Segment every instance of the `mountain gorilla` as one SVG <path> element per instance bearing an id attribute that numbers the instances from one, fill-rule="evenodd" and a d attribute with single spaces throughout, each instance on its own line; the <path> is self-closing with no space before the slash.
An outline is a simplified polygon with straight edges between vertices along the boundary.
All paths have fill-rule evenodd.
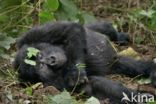
<path id="1" fill-rule="evenodd" d="M 156 84 L 155 81 L 156 74 L 154 74 L 156 69 L 156 65 L 152 62 L 138 61 L 126 57 L 118 56 L 107 37 L 99 31 L 100 32 L 91 29 L 81 25 L 77 23 L 65 22 L 55 22 L 57 23 L 52 23 L 41 26 L 35 27 L 31 29 L 27 32 L 17 41 L 17 45 L 19 50 L 15 59 L 14 64 L 14 68 L 19 70 L 19 78 L 24 81 L 28 81 L 32 83 L 41 82 L 46 86 L 52 85 L 61 90 L 65 88 L 71 91 L 76 84 L 76 92 L 84 90 L 85 93 L 90 96 L 94 96 L 100 99 L 106 98 L 110 98 L 110 101 L 117 102 L 121 103 L 122 96 L 123 92 L 129 96 L 133 91 L 134 95 L 137 92 L 123 86 L 123 85 L 118 82 L 111 81 L 103 77 L 108 74 L 115 73 L 123 74 L 131 76 L 136 76 L 142 74 L 146 76 L 150 76 L 153 84 Z M 24 60 L 27 56 L 27 47 L 33 47 L 39 49 L 40 51 L 36 57 L 31 59 L 37 62 L 35 66 L 25 63 Z M 106 35 L 111 38 L 112 34 L 114 36 L 120 33 L 112 32 L 113 27 L 109 24 L 103 22 L 105 26 L 103 29 L 107 33 L 113 33 L 110 35 Z"/>

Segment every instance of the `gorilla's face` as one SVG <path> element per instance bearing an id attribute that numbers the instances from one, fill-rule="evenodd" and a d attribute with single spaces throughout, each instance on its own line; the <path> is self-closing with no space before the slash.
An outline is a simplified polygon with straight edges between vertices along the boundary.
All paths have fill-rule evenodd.
<path id="1" fill-rule="evenodd" d="M 38 53 L 37 57 L 37 61 L 40 63 L 45 64 L 51 67 L 57 67 L 58 68 L 62 66 L 67 62 L 67 58 L 65 54 L 63 49 L 61 47 L 50 45 L 49 47 L 49 45 L 43 49 Z"/>
<path id="2" fill-rule="evenodd" d="M 40 44 L 34 46 L 36 46 L 35 48 L 39 49 L 39 52 L 36 57 L 36 66 L 35 66 L 37 73 L 42 81 L 43 81 L 46 86 L 46 84 L 49 85 L 53 85 L 55 84 L 55 80 L 57 80 L 62 77 L 57 77 L 60 76 L 61 76 L 63 71 L 63 67 L 66 63 L 67 62 L 67 58 L 62 47 L 56 46 L 50 44 L 44 43 Z"/>

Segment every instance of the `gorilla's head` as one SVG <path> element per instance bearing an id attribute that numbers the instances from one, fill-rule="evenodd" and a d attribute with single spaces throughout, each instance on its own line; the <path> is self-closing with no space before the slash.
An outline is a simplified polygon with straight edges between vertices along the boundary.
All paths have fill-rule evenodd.
<path id="1" fill-rule="evenodd" d="M 58 70 L 62 69 L 62 67 L 66 64 L 67 60 L 66 54 L 61 46 L 56 46 L 46 43 L 37 43 L 35 44 L 25 44 L 25 45 L 21 47 L 17 53 L 15 60 L 13 64 L 15 69 L 18 69 L 19 74 L 19 78 L 23 80 L 24 81 L 28 81 L 34 83 L 39 82 L 37 81 L 42 81 L 42 82 L 50 80 L 53 76 L 54 78 Z M 29 59 L 31 61 L 36 63 L 36 65 L 32 65 L 28 63 L 26 63 L 25 59 L 28 59 L 28 51 L 29 53 L 28 49 L 31 47 L 32 47 L 38 50 L 39 50 L 37 54 L 30 58 Z"/>

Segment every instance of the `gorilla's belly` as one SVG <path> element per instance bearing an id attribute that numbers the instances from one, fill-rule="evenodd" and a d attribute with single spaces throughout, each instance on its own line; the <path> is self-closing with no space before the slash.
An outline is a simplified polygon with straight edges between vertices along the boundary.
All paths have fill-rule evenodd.
<path id="1" fill-rule="evenodd" d="M 88 30 L 86 30 L 87 34 L 87 52 L 88 50 L 87 59 L 87 68 L 89 71 L 89 73 L 87 74 L 92 75 L 96 74 L 104 75 L 109 73 L 110 71 L 111 64 L 113 63 L 114 59 L 114 58 L 116 55 L 116 53 L 113 47 L 112 47 L 110 42 L 106 36 L 102 34 Z M 93 71 L 90 71 L 91 70 Z"/>

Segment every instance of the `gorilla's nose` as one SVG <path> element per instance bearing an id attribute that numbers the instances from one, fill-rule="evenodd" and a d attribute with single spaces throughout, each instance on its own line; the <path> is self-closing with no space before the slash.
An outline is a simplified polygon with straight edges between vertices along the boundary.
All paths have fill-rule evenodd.
<path id="1" fill-rule="evenodd" d="M 51 65 L 55 65 L 56 64 L 56 60 L 55 56 L 50 56 L 50 61 Z"/>

